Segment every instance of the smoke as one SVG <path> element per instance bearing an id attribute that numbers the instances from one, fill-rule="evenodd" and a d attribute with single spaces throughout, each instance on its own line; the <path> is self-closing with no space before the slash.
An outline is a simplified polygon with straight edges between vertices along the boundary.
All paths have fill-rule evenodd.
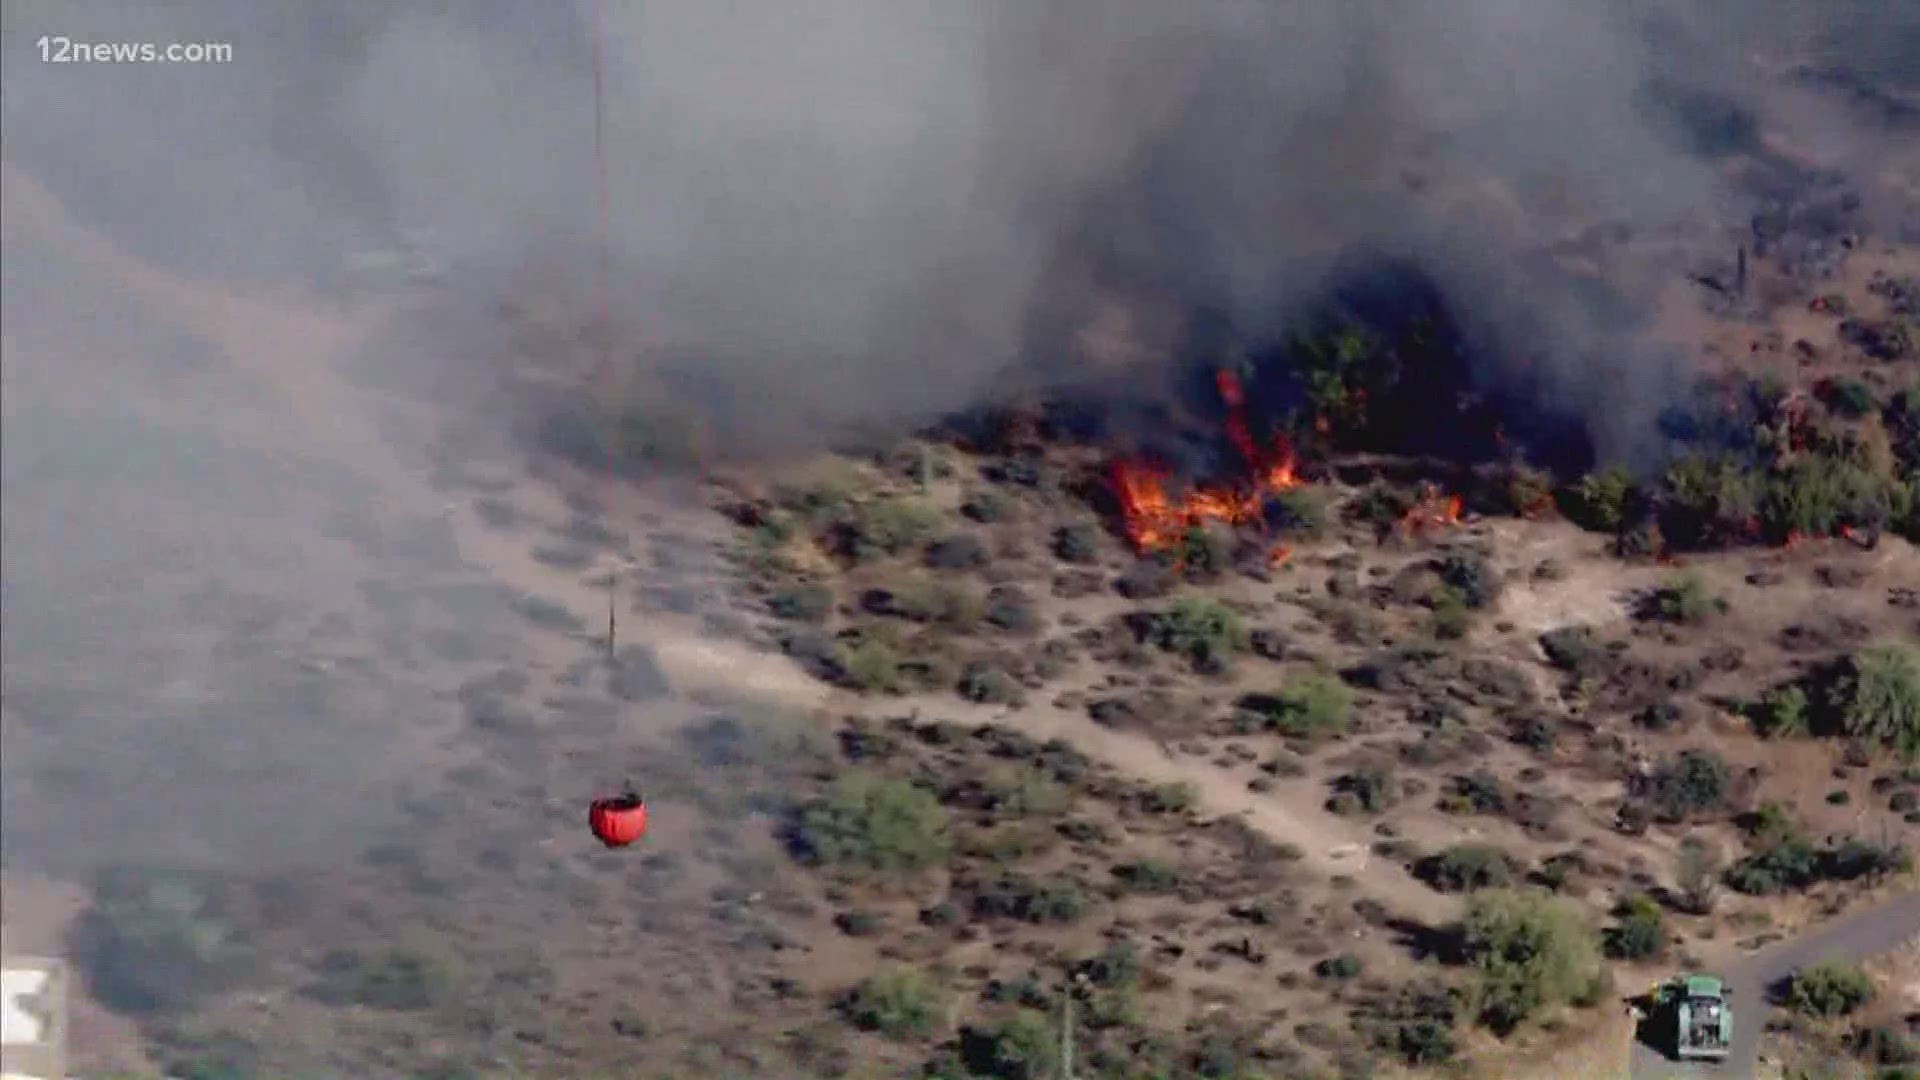
<path id="1" fill-rule="evenodd" d="M 1729 155 L 1780 155 L 1755 133 L 1782 130 L 1797 149 L 1870 178 L 1910 149 L 1911 133 L 1826 83 L 1779 79 L 1803 41 L 1893 94 L 1910 84 L 1920 15 L 1896 5 L 1465 0 L 1452 3 L 850 0 L 834 5 L 609 2 L 607 131 L 622 358 L 677 355 L 772 444 L 854 420 L 927 418 L 1026 379 L 1144 387 L 1204 312 L 1251 340 L 1285 332 L 1358 252 L 1418 264 L 1449 304 L 1484 379 L 1498 382 L 1525 360 L 1552 403 L 1580 411 L 1607 452 L 1639 446 L 1686 369 L 1647 336 L 1643 313 L 1699 251 L 1730 255 L 1761 199 Z M 322 440 L 324 403 L 274 394 L 229 370 L 236 354 L 287 352 L 286 364 L 337 364 L 341 355 L 445 390 L 485 381 L 504 301 L 587 296 L 596 243 L 590 7 L 520 3 L 18 2 L 4 9 L 6 162 L 91 232 L 174 282 L 146 289 L 21 218 L 7 236 L 5 459 L 8 857 L 44 856 L 79 837 L 92 858 L 111 848 L 128 816 L 187 845 L 234 853 L 267 820 L 321 844 L 361 829 L 405 726 L 391 697 L 373 711 L 297 659 L 364 582 L 455 573 L 427 508 L 409 510 L 407 556 L 338 525 L 378 501 L 378 465 L 344 466 Z M 350 332 L 220 302 L 231 291 L 303 289 L 339 298 L 357 258 L 408 243 L 446 267 L 432 335 L 354 343 Z M 225 65 L 45 64 L 43 34 L 85 41 L 223 42 L 234 49 Z M 209 784 L 213 765 L 247 782 Z"/>

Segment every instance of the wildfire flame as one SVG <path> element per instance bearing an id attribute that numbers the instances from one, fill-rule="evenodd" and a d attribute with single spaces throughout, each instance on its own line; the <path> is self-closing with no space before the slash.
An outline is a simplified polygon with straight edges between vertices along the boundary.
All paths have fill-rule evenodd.
<path id="1" fill-rule="evenodd" d="M 1418 534 L 1430 528 L 1450 527 L 1459 524 L 1464 507 L 1463 500 L 1458 495 L 1448 495 L 1431 485 L 1426 485 L 1419 500 L 1401 518 L 1400 525 L 1403 530 L 1411 534 Z"/>
<path id="2" fill-rule="evenodd" d="M 1227 409 L 1226 436 L 1248 463 L 1251 480 L 1240 485 L 1199 486 L 1176 501 L 1166 491 L 1167 471 L 1148 460 L 1119 458 L 1110 465 L 1111 484 L 1119 503 L 1124 531 L 1136 549 L 1143 553 L 1163 549 L 1177 542 L 1187 529 L 1213 521 L 1238 526 L 1259 520 L 1262 499 L 1268 494 L 1297 486 L 1295 452 L 1284 435 L 1276 435 L 1264 451 L 1253 437 L 1246 418 L 1244 391 L 1238 379 L 1229 369 L 1216 372 L 1216 387 Z M 1269 557 L 1271 566 L 1284 562 L 1288 553 L 1277 548 Z"/>

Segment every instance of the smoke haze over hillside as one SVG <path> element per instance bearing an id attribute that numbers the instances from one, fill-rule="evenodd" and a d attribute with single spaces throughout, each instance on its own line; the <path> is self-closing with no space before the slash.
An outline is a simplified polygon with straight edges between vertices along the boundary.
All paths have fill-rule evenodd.
<path id="1" fill-rule="evenodd" d="M 1762 80 L 1753 61 L 1807 39 L 1896 87 L 1911 77 L 1920 9 L 1894 5 L 1663 3 L 1485 0 L 1452 3 L 851 0 L 829 5 L 609 2 L 608 118 L 618 305 L 627 348 L 671 344 L 757 415 L 770 440 L 813 432 L 821 421 L 920 418 L 976 400 L 1014 372 L 1155 385 L 1120 369 L 1160 364 L 1196 310 L 1220 313 L 1245 335 L 1273 334 L 1317 296 L 1330 267 L 1359 251 L 1416 259 L 1445 293 L 1491 379 L 1522 355 L 1549 372 L 1552 395 L 1588 416 L 1604 450 L 1636 445 L 1685 372 L 1643 337 L 1635 316 L 1681 268 L 1676 246 L 1598 245 L 1576 268 L 1554 255 L 1606 226 L 1730 250 L 1754 205 L 1714 151 L 1750 116 L 1867 178 L 1915 133 L 1816 93 Z M 205 285 L 336 290 L 353 255 L 412 237 L 447 264 L 448 341 L 483 352 L 509 288 L 576 298 L 588 292 L 594 238 L 590 7 L 560 4 L 22 2 L 4 9 L 6 161 L 126 252 Z M 274 514 L 315 523 L 368 497 L 316 447 L 243 454 L 184 418 L 273 409 L 207 358 L 227 346 L 196 339 L 68 253 L 10 232 L 5 284 L 8 784 L 36 769 L 47 810 L 8 819 L 9 858 L 58 841 L 65 792 L 91 806 L 92 839 L 134 807 L 168 806 L 153 827 L 225 854 L 248 852 L 245 830 L 279 815 L 349 836 L 372 811 L 364 789 L 396 740 L 393 720 L 257 735 L 267 703 L 332 692 L 285 670 L 243 694 L 248 653 L 216 647 L 240 609 L 204 592 L 205 579 L 233 572 L 310 614 L 375 571 L 402 571 L 341 540 L 294 545 Z M 52 33 L 88 41 L 231 42 L 233 63 L 192 67 L 41 64 L 34 41 Z M 80 684 L 136 670 L 132 653 L 162 640 L 153 675 L 85 715 L 38 718 L 23 673 Z M 414 344 L 393 357 L 455 381 L 484 379 L 484 356 Z M 174 727 L 125 711 L 175 683 Z M 199 768 L 210 760 L 250 782 L 213 797 Z M 1676 112 L 1673 85 L 1714 107 Z M 203 628 L 202 671 L 179 668 Z"/>

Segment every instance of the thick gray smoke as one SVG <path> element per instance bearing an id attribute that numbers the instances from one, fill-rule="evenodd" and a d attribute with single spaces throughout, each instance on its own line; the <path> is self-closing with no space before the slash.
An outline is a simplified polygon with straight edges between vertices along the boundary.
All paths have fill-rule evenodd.
<path id="1" fill-rule="evenodd" d="M 1695 248 L 1732 248 L 1752 198 L 1724 157 L 1749 123 L 1785 129 L 1803 149 L 1870 174 L 1913 133 L 1779 79 L 1805 42 L 1883 82 L 1909 79 L 1919 15 L 1911 5 L 1457 0 L 1449 3 L 854 0 L 830 4 L 608 1 L 612 233 L 624 347 L 671 346 L 778 434 L 840 420 L 919 417 L 972 401 L 1013 370 L 1097 373 L 1160 362 L 1195 310 L 1222 312 L 1246 334 L 1273 333 L 1315 297 L 1329 267 L 1358 250 L 1418 260 L 1439 284 L 1495 378 L 1505 358 L 1528 357 L 1613 447 L 1633 443 L 1680 377 L 1635 317 Z M 343 727 L 285 721 L 286 702 L 361 716 L 295 667 L 249 685 L 283 621 L 305 634 L 372 573 L 411 572 L 327 529 L 367 495 L 272 410 L 324 411 L 324 402 L 260 398 L 208 357 L 237 349 L 303 351 L 318 328 L 289 323 L 211 343 L 182 328 L 252 317 L 210 302 L 196 319 L 171 319 L 165 289 L 136 298 L 101 262 L 35 230 L 23 211 L 7 236 L 5 457 L 8 855 L 57 842 L 72 805 L 88 807 L 88 844 L 146 810 L 164 834 L 231 852 L 262 820 L 351 821 L 404 720 L 388 714 Z M 538 3 L 19 2 L 5 5 L 5 160 L 94 235 L 213 296 L 232 286 L 336 290 L 355 255 L 412 241 L 448 266 L 446 348 L 418 338 L 383 361 L 481 381 L 500 302 L 587 292 L 597 216 L 591 148 L 591 7 Z M 193 66 L 42 63 L 43 34 L 80 40 L 231 43 L 233 62 Z M 36 683 L 58 665 L 72 697 L 36 700 Z M 230 421 L 283 440 L 243 454 Z M 207 762 L 249 781 L 229 788 L 205 782 Z"/>

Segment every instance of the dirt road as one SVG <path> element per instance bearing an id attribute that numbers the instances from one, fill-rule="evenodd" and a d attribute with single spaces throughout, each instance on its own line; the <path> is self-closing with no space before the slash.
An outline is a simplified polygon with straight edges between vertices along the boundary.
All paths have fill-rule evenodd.
<path id="1" fill-rule="evenodd" d="M 1758 1075 L 1758 1051 L 1768 1009 L 1766 1004 L 1768 989 L 1807 964 L 1831 958 L 1852 962 L 1889 950 L 1920 931 L 1920 891 L 1908 891 L 1883 904 L 1821 926 L 1788 941 L 1780 943 L 1741 960 L 1723 972 L 1731 989 L 1736 1016 L 1736 1035 L 1732 1052 L 1726 1061 L 1715 1065 L 1674 1063 L 1643 1042 L 1634 1043 L 1631 1076 L 1636 1080 L 1665 1080 L 1670 1077 L 1710 1076 L 1751 1077 Z"/>

